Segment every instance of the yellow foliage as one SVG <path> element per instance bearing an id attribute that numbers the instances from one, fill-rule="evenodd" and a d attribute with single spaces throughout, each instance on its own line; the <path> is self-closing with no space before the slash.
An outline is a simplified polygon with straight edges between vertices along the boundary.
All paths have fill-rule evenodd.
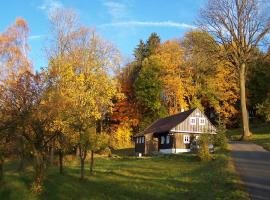
<path id="1" fill-rule="evenodd" d="M 130 127 L 127 123 L 123 123 L 118 126 L 117 130 L 112 133 L 111 138 L 110 144 L 112 148 L 117 149 L 129 148 L 132 147 L 132 143 L 131 139 L 132 135 L 132 131 Z"/>

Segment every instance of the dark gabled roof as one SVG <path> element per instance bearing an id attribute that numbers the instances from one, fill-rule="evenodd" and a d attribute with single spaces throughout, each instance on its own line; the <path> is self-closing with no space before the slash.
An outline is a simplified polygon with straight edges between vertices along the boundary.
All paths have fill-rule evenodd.
<path id="1" fill-rule="evenodd" d="M 153 123 L 146 129 L 143 131 L 136 134 L 135 135 L 134 137 L 141 136 L 142 136 L 149 133 L 162 133 L 170 131 L 173 128 L 177 125 L 185 120 L 196 108 L 194 108 L 187 111 L 167 117 L 163 118 L 157 120 Z"/>

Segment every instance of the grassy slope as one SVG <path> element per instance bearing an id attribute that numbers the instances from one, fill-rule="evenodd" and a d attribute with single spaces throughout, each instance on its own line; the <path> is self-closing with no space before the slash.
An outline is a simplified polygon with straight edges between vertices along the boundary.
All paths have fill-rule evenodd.
<path id="1" fill-rule="evenodd" d="M 48 173 L 48 177 L 45 183 L 45 191 L 39 198 L 29 192 L 33 178 L 32 170 L 29 170 L 21 176 L 14 171 L 14 166 L 11 165 L 7 166 L 7 173 L 5 179 L 0 188 L 0 199 L 59 199 L 57 200 L 66 199 L 118 199 L 197 199 L 248 199 L 246 193 L 237 187 L 236 183 L 238 179 L 234 172 L 228 168 L 228 153 L 218 154 L 215 160 L 207 163 L 199 162 L 195 154 L 187 154 L 138 159 L 132 158 L 101 158 L 97 159 L 95 169 L 96 171 L 94 176 L 89 176 L 87 171 L 87 176 L 85 181 L 79 181 L 79 168 L 76 164 L 66 169 L 66 175 L 62 176 L 58 174 L 57 169 L 50 169 Z"/>
<path id="2" fill-rule="evenodd" d="M 251 127 L 251 131 L 253 134 L 253 136 L 249 139 L 252 141 L 264 147 L 265 149 L 270 150 L 270 124 L 260 124 L 262 125 L 258 125 Z M 232 138 L 237 139 L 241 137 L 241 129 L 233 129 L 235 130 L 230 130 L 227 132 L 228 136 Z"/>

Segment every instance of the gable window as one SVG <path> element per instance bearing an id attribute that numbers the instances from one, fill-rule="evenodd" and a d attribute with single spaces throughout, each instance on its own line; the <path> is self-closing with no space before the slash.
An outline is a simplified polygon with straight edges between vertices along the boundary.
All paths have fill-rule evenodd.
<path id="1" fill-rule="evenodd" d="M 196 125 L 196 118 L 194 117 L 190 117 L 190 125 Z"/>
<path id="2" fill-rule="evenodd" d="M 166 144 L 169 144 L 170 142 L 170 136 L 168 134 L 166 137 Z"/>
<path id="3" fill-rule="evenodd" d="M 142 137 L 142 143 L 144 143 L 144 137 Z"/>
<path id="4" fill-rule="evenodd" d="M 164 144 L 165 140 L 165 137 L 163 136 L 161 136 L 161 144 Z"/>
<path id="5" fill-rule="evenodd" d="M 199 125 L 205 125 L 205 118 L 201 117 L 203 118 L 199 118 Z"/>
<path id="6" fill-rule="evenodd" d="M 188 135 L 184 135 L 183 140 L 184 144 L 189 144 L 190 142 L 190 136 Z"/>

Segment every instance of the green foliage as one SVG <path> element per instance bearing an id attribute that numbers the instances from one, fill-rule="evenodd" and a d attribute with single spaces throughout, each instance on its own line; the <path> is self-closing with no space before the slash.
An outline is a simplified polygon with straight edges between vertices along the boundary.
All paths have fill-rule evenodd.
<path id="1" fill-rule="evenodd" d="M 257 109 L 257 113 L 263 117 L 265 121 L 270 122 L 270 94 L 269 97 L 267 97 L 265 101 L 260 104 L 259 103 L 256 107 Z"/>
<path id="2" fill-rule="evenodd" d="M 226 129 L 224 124 L 223 123 L 219 123 L 217 129 L 217 133 L 218 134 L 214 135 L 214 140 L 215 146 L 219 146 L 221 149 L 226 150 L 228 147 L 228 140 L 226 136 Z"/>
<path id="3" fill-rule="evenodd" d="M 158 63 L 154 60 L 148 60 L 148 59 L 143 62 L 143 66 L 141 71 L 136 81 L 135 82 L 135 87 L 136 97 L 139 103 L 140 104 L 144 107 L 146 111 L 151 112 L 155 112 L 159 111 L 159 110 L 162 105 L 162 91 L 161 82 L 159 79 L 160 73 L 160 69 Z"/>
<path id="4" fill-rule="evenodd" d="M 149 57 L 155 53 L 157 49 L 160 44 L 160 38 L 156 33 L 152 33 L 148 39 L 145 46 L 145 56 L 148 57 Z"/>
<path id="5" fill-rule="evenodd" d="M 166 115 L 166 109 L 164 108 L 162 96 L 162 83 L 160 79 L 159 80 L 160 74 L 160 68 L 159 63 L 157 60 L 153 59 L 149 58 L 151 59 L 146 59 L 144 60 L 142 70 L 141 70 L 139 75 L 135 82 L 135 92 L 138 103 L 141 110 L 141 119 L 140 128 L 145 128 L 155 120 Z"/>
<path id="6" fill-rule="evenodd" d="M 199 148 L 198 155 L 201 161 L 207 161 L 211 160 L 211 155 L 209 151 L 210 137 L 208 134 L 202 134 L 199 138 Z"/>
<path id="7" fill-rule="evenodd" d="M 138 45 L 137 46 L 134 51 L 134 55 L 136 59 L 136 60 L 140 65 L 144 59 L 146 55 L 145 56 L 146 52 L 146 51 L 145 47 L 146 48 L 144 43 L 143 40 L 140 40 Z"/>

